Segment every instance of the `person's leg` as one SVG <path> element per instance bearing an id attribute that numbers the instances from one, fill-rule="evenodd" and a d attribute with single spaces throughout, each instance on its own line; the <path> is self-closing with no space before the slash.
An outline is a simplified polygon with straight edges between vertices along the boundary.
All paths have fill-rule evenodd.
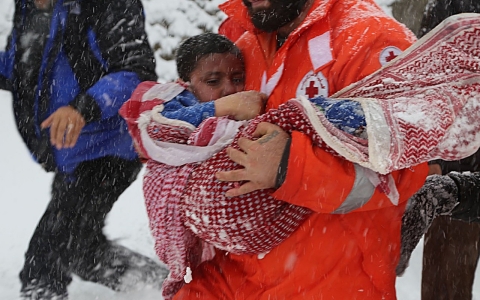
<path id="1" fill-rule="evenodd" d="M 435 219 L 425 236 L 423 259 L 422 284 L 422 300 L 463 299 L 467 300 L 472 298 L 472 289 L 476 267 L 480 251 L 479 247 L 480 233 L 480 224 L 453 220 L 445 215 Z"/>
<path id="2" fill-rule="evenodd" d="M 83 163 L 78 168 L 76 174 L 78 179 L 76 189 L 79 197 L 75 206 L 75 216 L 72 216 L 71 229 L 73 237 L 69 245 L 72 250 L 71 256 L 67 258 L 73 272 L 85 280 L 99 283 L 116 290 L 126 290 L 135 288 L 135 284 L 142 282 L 143 285 L 147 284 L 159 288 L 168 271 L 157 264 L 151 259 L 108 241 L 103 233 L 104 221 L 116 201 L 135 179 L 141 168 L 139 161 L 129 161 L 117 158 L 108 157 L 97 160 Z"/>
<path id="3" fill-rule="evenodd" d="M 64 199 L 70 188 L 65 176 L 61 174 L 56 174 L 53 181 L 52 188 L 52 198 L 44 214 L 38 224 L 31 239 L 25 255 L 25 262 L 22 270 L 20 274 L 22 298 L 35 300 L 38 299 L 62 299 L 67 297 L 67 286 L 71 281 L 70 273 L 66 266 L 62 263 L 61 255 L 68 243 L 70 235 L 68 227 L 69 219 L 64 207 Z"/>
<path id="4" fill-rule="evenodd" d="M 52 187 L 52 199 L 33 236 L 26 254 L 25 265 L 20 275 L 22 283 L 22 294 L 25 299 L 56 299 L 56 294 L 66 298 L 68 285 L 71 281 L 70 273 L 73 272 L 85 280 L 100 283 L 116 290 L 126 290 L 121 278 L 129 270 L 135 271 L 137 276 L 128 280 L 134 282 L 155 280 L 155 286 L 160 286 L 168 271 L 146 257 L 118 245 L 112 245 L 103 234 L 104 221 L 116 200 L 135 179 L 141 168 L 141 162 L 108 157 L 81 163 L 76 170 L 74 176 L 56 174 Z"/>

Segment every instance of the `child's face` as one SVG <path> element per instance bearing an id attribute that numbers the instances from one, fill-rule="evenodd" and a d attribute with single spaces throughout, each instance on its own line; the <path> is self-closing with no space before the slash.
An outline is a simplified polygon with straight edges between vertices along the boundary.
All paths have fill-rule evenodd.
<path id="1" fill-rule="evenodd" d="M 204 56 L 197 62 L 196 66 L 190 75 L 190 91 L 198 98 L 200 102 L 205 102 L 213 100 L 235 93 L 239 92 L 244 90 L 245 73 L 241 60 L 231 53 L 215 53 Z"/>

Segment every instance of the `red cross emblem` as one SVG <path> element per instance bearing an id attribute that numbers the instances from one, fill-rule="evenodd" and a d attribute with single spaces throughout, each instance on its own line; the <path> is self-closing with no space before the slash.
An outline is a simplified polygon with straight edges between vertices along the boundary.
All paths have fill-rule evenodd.
<path id="1" fill-rule="evenodd" d="M 305 90 L 308 97 L 308 98 L 312 98 L 315 97 L 318 93 L 318 87 L 315 86 L 315 82 L 314 81 L 310 81 L 309 85 Z"/>
<path id="2" fill-rule="evenodd" d="M 380 56 L 380 62 L 382 66 L 396 58 L 397 56 L 401 54 L 402 51 L 398 48 L 394 46 L 388 46 L 381 51 Z"/>
<path id="3" fill-rule="evenodd" d="M 389 62 L 398 56 L 399 55 L 396 55 L 393 51 L 389 51 L 389 55 L 386 57 L 386 61 Z"/>
<path id="4" fill-rule="evenodd" d="M 326 79 L 321 72 L 317 73 L 313 73 L 313 71 L 309 71 L 304 77 L 297 88 L 296 97 L 304 96 L 302 97 L 312 98 L 320 96 L 328 96 L 328 83 Z"/>

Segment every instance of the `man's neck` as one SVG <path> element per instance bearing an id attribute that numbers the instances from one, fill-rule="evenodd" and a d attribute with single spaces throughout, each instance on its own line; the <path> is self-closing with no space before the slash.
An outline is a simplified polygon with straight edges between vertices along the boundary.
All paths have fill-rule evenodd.
<path id="1" fill-rule="evenodd" d="M 294 31 L 304 20 L 308 14 L 315 0 L 307 0 L 303 9 L 299 16 L 289 23 L 283 26 L 277 30 L 277 41 L 285 41 L 290 33 Z"/>

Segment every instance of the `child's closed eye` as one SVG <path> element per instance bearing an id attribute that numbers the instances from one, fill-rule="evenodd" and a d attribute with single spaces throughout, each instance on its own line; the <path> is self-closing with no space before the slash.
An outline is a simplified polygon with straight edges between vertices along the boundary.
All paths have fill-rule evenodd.
<path id="1" fill-rule="evenodd" d="M 206 84 L 210 86 L 217 86 L 220 82 L 220 80 L 216 79 L 210 79 L 206 81 Z"/>

